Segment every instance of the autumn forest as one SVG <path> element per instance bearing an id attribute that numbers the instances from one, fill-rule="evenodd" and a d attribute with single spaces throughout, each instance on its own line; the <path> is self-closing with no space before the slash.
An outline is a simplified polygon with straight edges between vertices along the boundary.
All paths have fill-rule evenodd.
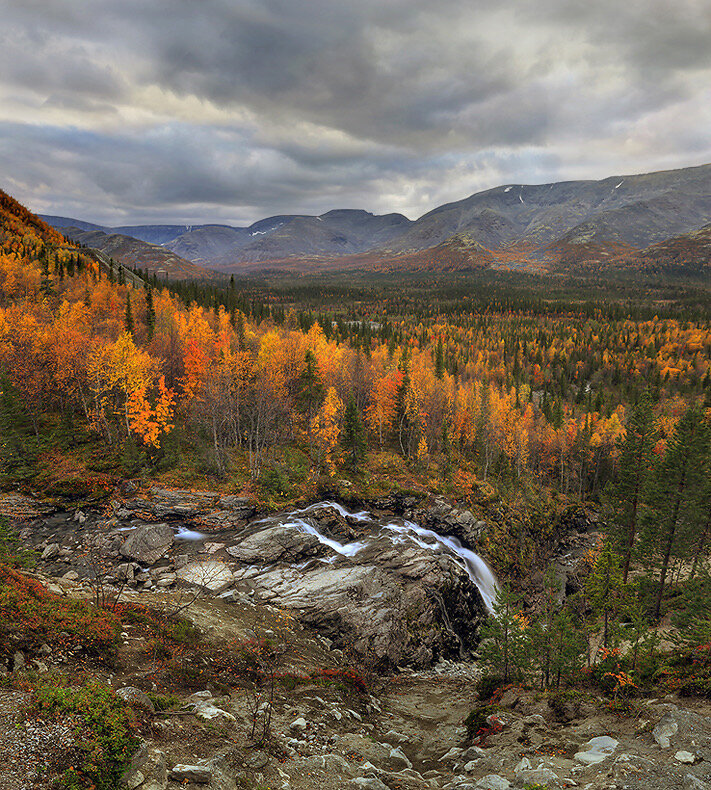
<path id="1" fill-rule="evenodd" d="M 650 297 L 621 282 L 617 302 L 595 298 L 595 287 L 576 291 L 574 284 L 526 289 L 520 283 L 449 281 L 439 289 L 421 280 L 395 289 L 381 282 L 276 285 L 231 279 L 212 283 L 166 282 L 102 259 L 70 242 L 3 193 L 0 200 L 0 442 L 0 478 L 4 485 L 56 496 L 99 497 L 124 477 L 148 478 L 183 487 L 215 487 L 256 497 L 269 510 L 329 492 L 355 500 L 393 492 L 434 491 L 479 510 L 496 509 L 482 543 L 497 572 L 515 577 L 540 558 L 563 513 L 588 504 L 607 515 L 614 562 L 601 546 L 592 566 L 610 576 L 610 562 L 625 585 L 636 562 L 649 571 L 648 613 L 659 619 L 665 598 L 681 578 L 705 574 L 711 514 L 711 329 L 702 291 L 688 304 L 649 288 Z M 611 587 L 602 594 L 601 612 L 613 609 Z"/>

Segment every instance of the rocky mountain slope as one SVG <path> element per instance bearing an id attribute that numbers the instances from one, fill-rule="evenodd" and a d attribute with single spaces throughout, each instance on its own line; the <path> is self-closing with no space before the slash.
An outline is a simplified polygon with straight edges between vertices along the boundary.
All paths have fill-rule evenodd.
<path id="1" fill-rule="evenodd" d="M 99 251 L 128 267 L 142 269 L 161 278 L 176 279 L 201 279 L 207 274 L 203 268 L 179 256 L 162 246 L 142 241 L 127 235 L 113 233 L 109 235 L 101 230 L 81 230 L 77 228 L 70 227 L 61 229 L 65 236 L 75 242 Z"/>
<path id="2" fill-rule="evenodd" d="M 400 214 L 375 215 L 359 210 L 334 210 L 320 216 L 284 215 L 266 218 L 246 228 L 220 225 L 133 227 L 113 230 L 136 237 L 158 241 L 176 254 L 200 265 L 226 269 L 259 271 L 253 264 L 265 264 L 265 268 L 294 268 L 285 261 L 302 261 L 302 268 L 320 269 L 326 259 L 334 268 L 360 266 L 376 270 L 438 270 L 438 260 L 446 267 L 458 269 L 528 265 L 548 271 L 584 262 L 600 265 L 621 260 L 629 253 L 699 229 L 711 221 L 711 164 L 695 167 L 636 175 L 613 176 L 599 181 L 569 181 L 537 185 L 515 184 L 503 185 L 436 208 L 413 222 Z M 68 218 L 44 217 L 59 228 Z M 72 220 L 75 225 L 91 230 L 106 229 Z"/>

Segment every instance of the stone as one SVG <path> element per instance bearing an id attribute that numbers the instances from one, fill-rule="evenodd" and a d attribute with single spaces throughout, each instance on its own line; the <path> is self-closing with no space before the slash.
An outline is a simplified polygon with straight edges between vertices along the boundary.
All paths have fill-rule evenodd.
<path id="1" fill-rule="evenodd" d="M 447 761 L 452 760 L 452 761 L 457 760 L 463 755 L 464 751 L 461 747 L 452 747 L 449 751 L 439 758 L 439 762 Z"/>
<path id="2" fill-rule="evenodd" d="M 292 721 L 288 728 L 294 733 L 302 733 L 306 730 L 308 726 L 306 721 L 302 716 Z"/>
<path id="3" fill-rule="evenodd" d="M 546 786 L 558 781 L 558 777 L 552 769 L 542 767 L 525 769 L 516 774 L 517 780 L 525 785 L 542 785 Z"/>
<path id="4" fill-rule="evenodd" d="M 126 702 L 129 706 L 143 710 L 148 713 L 155 714 L 155 708 L 153 702 L 144 692 L 137 688 L 129 686 L 116 690 L 116 695 Z"/>
<path id="5" fill-rule="evenodd" d="M 490 774 L 478 780 L 474 786 L 479 790 L 507 790 L 511 786 L 509 781 L 500 775 L 494 774 Z"/>
<path id="6" fill-rule="evenodd" d="M 695 754 L 684 750 L 681 750 L 676 752 L 674 756 L 677 761 L 682 763 L 689 764 L 694 764 L 697 758 Z"/>
<path id="7" fill-rule="evenodd" d="M 391 749 L 387 763 L 389 769 L 396 771 L 412 768 L 412 764 L 403 751 L 400 746 Z"/>
<path id="8" fill-rule="evenodd" d="M 22 670 L 25 666 L 26 662 L 24 653 L 21 651 L 16 651 L 13 656 L 12 663 L 13 671 L 18 671 Z"/>
<path id="9" fill-rule="evenodd" d="M 79 577 L 79 573 L 74 570 L 68 570 L 61 578 L 67 581 L 76 581 Z"/>
<path id="10" fill-rule="evenodd" d="M 215 706 L 210 702 L 206 701 L 197 701 L 194 706 L 194 712 L 197 717 L 203 720 L 210 721 L 217 718 L 222 718 L 229 721 L 236 721 L 235 717 L 222 709 Z"/>
<path id="11" fill-rule="evenodd" d="M 600 763 L 613 753 L 619 744 L 618 741 L 608 736 L 599 736 L 593 738 L 582 746 L 580 750 L 574 756 L 575 760 L 586 765 L 592 765 Z"/>
<path id="12" fill-rule="evenodd" d="M 205 766 L 182 764 L 177 764 L 170 770 L 169 775 L 170 779 L 181 782 L 193 782 L 202 784 L 206 784 L 210 782 L 212 778 L 212 771 L 209 767 Z"/>
<path id="13" fill-rule="evenodd" d="M 162 790 L 166 788 L 168 779 L 165 753 L 158 748 L 150 747 L 144 743 L 133 756 L 129 765 L 121 777 L 121 784 L 126 786 L 130 790 L 134 790 L 140 786 L 144 790 Z"/>
<path id="14" fill-rule="evenodd" d="M 234 583 L 234 576 L 228 565 L 220 560 L 201 560 L 189 563 L 177 571 L 177 577 L 189 584 L 203 588 L 215 594 L 221 593 Z"/>
<path id="15" fill-rule="evenodd" d="M 143 564 L 152 565 L 164 556 L 173 545 L 174 535 L 172 528 L 168 524 L 160 523 L 158 524 L 148 524 L 138 527 L 127 539 L 119 549 L 121 555 Z"/>
<path id="16" fill-rule="evenodd" d="M 50 561 L 58 556 L 60 552 L 60 547 L 58 543 L 53 543 L 46 546 L 41 555 L 41 559 L 45 561 Z"/>
<path id="17" fill-rule="evenodd" d="M 355 790 L 389 790 L 389 788 L 381 781 L 377 778 L 373 777 L 361 777 L 350 780 L 347 786 Z"/>
<path id="18" fill-rule="evenodd" d="M 652 732 L 655 741 L 662 749 L 666 749 L 670 747 L 670 738 L 677 734 L 678 730 L 678 724 L 675 720 L 672 712 L 667 712 L 660 721 L 654 728 Z"/>
<path id="19" fill-rule="evenodd" d="M 686 774 L 683 779 L 683 790 L 711 790 L 711 785 L 710 785 L 692 774 Z"/>

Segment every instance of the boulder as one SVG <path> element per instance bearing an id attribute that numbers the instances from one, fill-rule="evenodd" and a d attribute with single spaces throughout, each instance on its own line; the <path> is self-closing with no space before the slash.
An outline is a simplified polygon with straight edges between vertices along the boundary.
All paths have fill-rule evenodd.
<path id="1" fill-rule="evenodd" d="M 474 786 L 479 790 L 507 790 L 511 786 L 509 781 L 505 778 L 496 774 L 490 774 L 478 780 Z"/>
<path id="2" fill-rule="evenodd" d="M 191 562 L 181 568 L 177 572 L 177 577 L 189 584 L 201 587 L 217 594 L 221 593 L 233 584 L 234 578 L 232 571 L 226 563 L 218 560 L 211 559 Z M 173 582 L 169 576 L 165 576 L 167 585 Z M 160 580 L 159 585 L 166 586 Z"/>
<path id="3" fill-rule="evenodd" d="M 670 738 L 677 734 L 678 730 L 678 724 L 671 710 L 664 715 L 660 721 L 654 728 L 652 732 L 655 741 L 662 749 L 666 749 L 670 747 Z"/>
<path id="4" fill-rule="evenodd" d="M 675 760 L 682 763 L 689 764 L 694 764 L 697 758 L 695 754 L 684 750 L 680 750 L 675 753 Z"/>
<path id="5" fill-rule="evenodd" d="M 586 765 L 592 765 L 600 763 L 613 753 L 619 744 L 618 741 L 608 736 L 598 736 L 585 743 L 581 748 L 574 756 L 577 761 Z"/>
<path id="6" fill-rule="evenodd" d="M 129 705 L 134 708 L 138 708 L 150 714 L 155 714 L 155 708 L 151 699 L 143 692 L 137 688 L 129 686 L 117 690 L 116 694 Z"/>
<path id="7" fill-rule="evenodd" d="M 167 523 L 141 525 L 134 531 L 130 535 L 120 548 L 121 555 L 143 564 L 152 565 L 164 556 L 173 545 L 174 535 L 173 530 Z"/>
<path id="8" fill-rule="evenodd" d="M 246 537 L 239 543 L 226 549 L 228 554 L 241 562 L 251 564 L 270 564 L 280 562 L 294 563 L 312 557 L 324 554 L 324 549 L 322 545 L 314 535 L 305 533 L 293 526 L 278 524 L 254 533 Z"/>
<path id="9" fill-rule="evenodd" d="M 377 778 L 373 777 L 359 777 L 349 781 L 347 787 L 353 790 L 389 790 L 389 788 L 381 781 Z"/>
<path id="10" fill-rule="evenodd" d="M 143 744 L 134 755 L 128 767 L 124 772 L 121 778 L 121 784 L 129 790 L 141 789 L 139 790 L 165 790 L 168 779 L 165 754 L 160 749 Z"/>
<path id="11" fill-rule="evenodd" d="M 207 766 L 183 764 L 177 764 L 169 771 L 169 778 L 175 781 L 182 782 L 193 782 L 202 784 L 206 784 L 210 782 L 212 778 L 212 770 Z"/>
<path id="12" fill-rule="evenodd" d="M 41 555 L 41 559 L 45 561 L 50 561 L 54 559 L 59 556 L 60 551 L 60 547 L 58 543 L 53 543 L 46 546 Z"/>

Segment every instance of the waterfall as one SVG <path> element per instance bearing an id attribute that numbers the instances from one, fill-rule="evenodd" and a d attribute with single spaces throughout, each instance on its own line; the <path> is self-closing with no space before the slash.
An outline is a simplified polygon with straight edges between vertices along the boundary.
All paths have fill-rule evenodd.
<path id="1" fill-rule="evenodd" d="M 389 533 L 388 537 L 395 544 L 409 541 L 434 552 L 442 552 L 452 557 L 466 572 L 479 591 L 488 611 L 492 613 L 499 589 L 495 576 L 484 560 L 475 553 L 463 546 L 457 538 L 450 536 L 443 536 L 436 532 L 422 527 L 414 522 L 405 520 L 401 523 L 391 522 L 380 526 L 381 534 L 384 529 Z M 336 510 L 343 517 L 349 517 L 359 522 L 374 521 L 367 511 L 352 513 L 338 503 L 327 501 L 312 504 L 307 508 L 290 512 L 280 520 L 283 525 L 292 526 L 315 537 L 338 554 L 345 557 L 353 557 L 370 543 L 365 539 L 343 544 L 324 535 L 309 521 L 304 518 L 311 511 L 321 508 L 330 508 Z"/>

